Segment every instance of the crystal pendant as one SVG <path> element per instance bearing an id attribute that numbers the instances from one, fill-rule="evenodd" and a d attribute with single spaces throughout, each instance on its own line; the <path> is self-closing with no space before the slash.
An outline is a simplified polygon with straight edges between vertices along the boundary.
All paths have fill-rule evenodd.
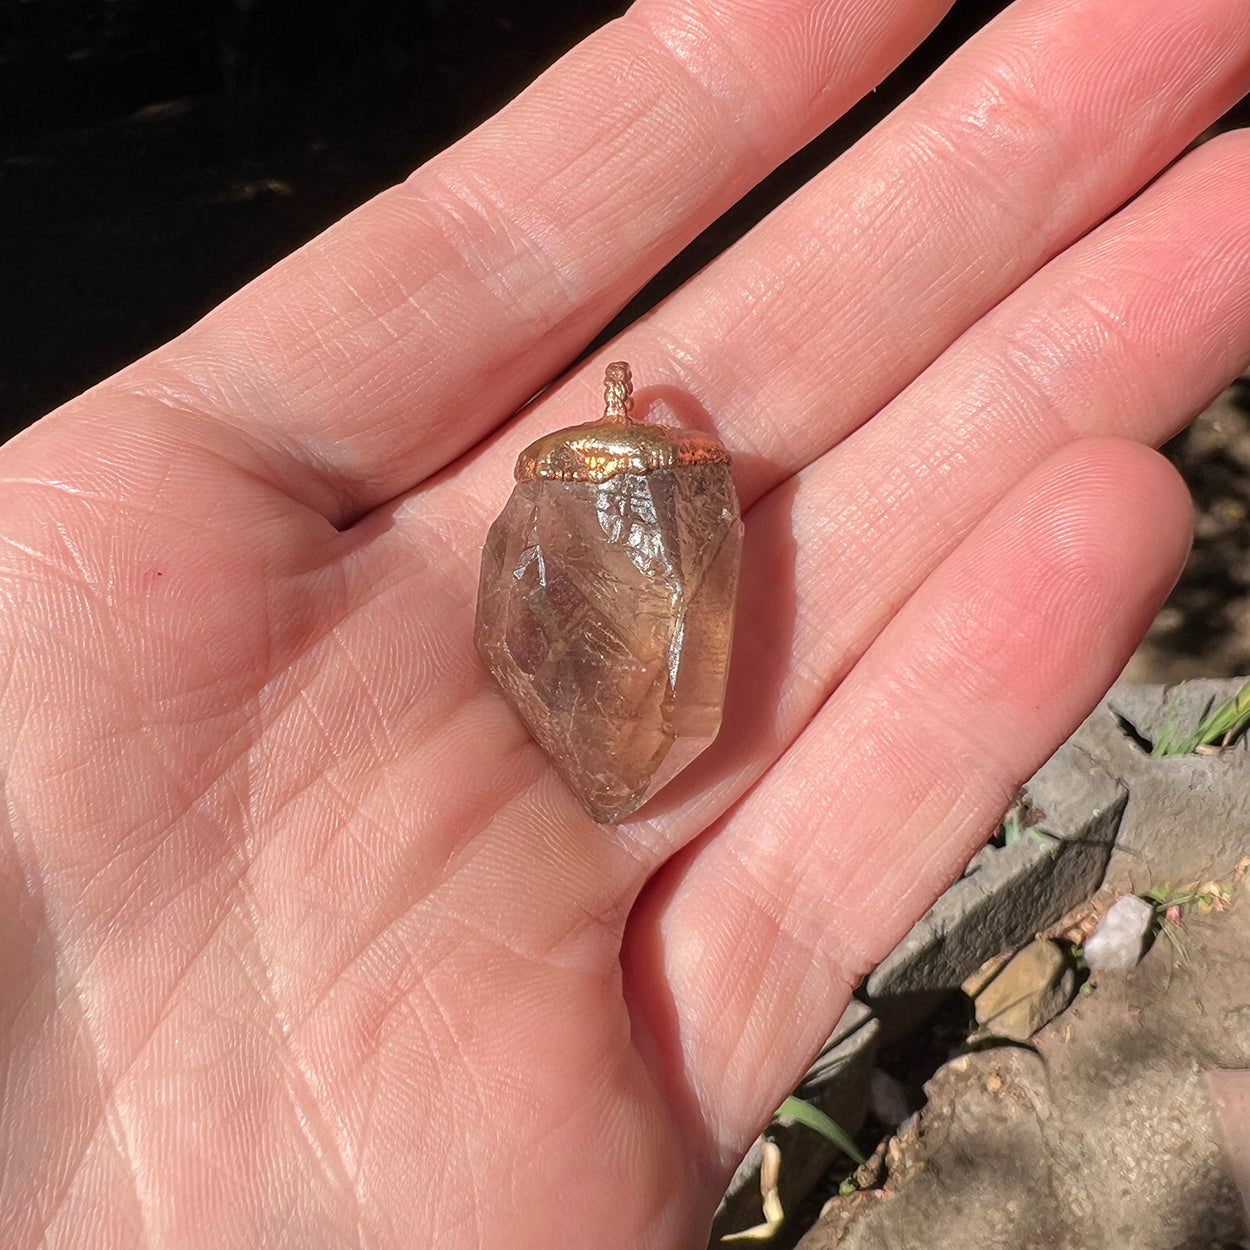
<path id="1" fill-rule="evenodd" d="M 730 653 L 742 541 L 742 525 L 727 452 L 715 437 L 633 422 L 629 366 L 614 362 L 606 369 L 606 406 L 603 420 L 545 435 L 520 454 L 512 495 L 488 534 L 482 561 L 475 639 L 478 651 L 523 722 L 569 786 L 598 822 L 613 822 L 628 816 L 710 745 L 719 730 Z"/>

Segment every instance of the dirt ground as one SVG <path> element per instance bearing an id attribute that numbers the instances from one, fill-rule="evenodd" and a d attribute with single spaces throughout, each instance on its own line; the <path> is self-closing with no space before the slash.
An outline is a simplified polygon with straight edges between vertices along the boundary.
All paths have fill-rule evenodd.
<path id="1" fill-rule="evenodd" d="M 1187 430 L 1164 449 L 1188 483 L 1195 505 L 1195 543 L 1186 571 L 1124 674 L 1128 680 L 1169 683 L 1193 678 L 1250 675 L 1250 376 L 1245 376 L 1222 394 Z"/>
<path id="2" fill-rule="evenodd" d="M 1096 974 L 1071 1005 L 1028 1045 L 997 1045 L 944 1064 L 926 1086 L 927 1104 L 883 1150 L 888 1175 L 883 1186 L 834 1199 L 820 1223 L 799 1243 L 799 1250 L 888 1250 L 922 1246 L 929 1250 L 1031 1250 L 1202 1250 L 1243 1245 L 1250 1230 L 1223 1144 L 1206 1071 L 1250 1068 L 1250 893 L 1244 881 L 1233 889 L 1228 909 L 1184 918 L 1174 940 L 1160 935 L 1134 972 Z"/>

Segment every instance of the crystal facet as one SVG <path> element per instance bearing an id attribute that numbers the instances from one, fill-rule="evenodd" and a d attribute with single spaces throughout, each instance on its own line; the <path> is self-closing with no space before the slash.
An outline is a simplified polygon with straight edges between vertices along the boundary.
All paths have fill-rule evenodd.
<path id="1" fill-rule="evenodd" d="M 597 821 L 622 820 L 684 768 L 715 738 L 721 719 L 742 543 L 742 525 L 726 452 L 708 436 L 654 426 L 597 424 L 545 436 L 520 456 L 514 493 L 489 532 L 483 553 L 475 642 L 479 652 L 528 729 Z"/>

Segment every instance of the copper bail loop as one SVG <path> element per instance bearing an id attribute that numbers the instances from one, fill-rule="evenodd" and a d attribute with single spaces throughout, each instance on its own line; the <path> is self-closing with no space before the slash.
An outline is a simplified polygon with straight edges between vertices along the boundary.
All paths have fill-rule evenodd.
<path id="1" fill-rule="evenodd" d="M 632 376 L 629 364 L 623 361 L 610 363 L 605 369 L 605 402 L 604 417 L 605 421 L 627 422 L 632 420 L 633 400 Z"/>

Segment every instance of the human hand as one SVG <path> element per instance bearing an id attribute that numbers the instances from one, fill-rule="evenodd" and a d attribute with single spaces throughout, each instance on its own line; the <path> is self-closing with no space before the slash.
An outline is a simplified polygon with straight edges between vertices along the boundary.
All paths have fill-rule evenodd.
<path id="1" fill-rule="evenodd" d="M 1250 13 L 1238 0 L 1023 0 L 958 54 L 896 114 L 691 283 L 513 419 L 669 255 L 877 81 L 938 19 L 942 0 L 641 0 L 481 129 L 283 263 L 174 342 L 55 413 L 0 452 L 6 826 L 0 857 L 4 1098 L 0 1221 L 6 1247 L 668 1247 L 699 1244 L 730 1169 L 826 1036 L 852 990 L 968 859 L 1012 796 L 1113 680 L 1183 563 L 1190 523 L 1184 487 L 1153 451 L 1250 357 L 1250 146 L 1234 134 L 1197 149 L 1121 209 L 1246 87 Z M 634 820 L 601 829 L 580 810 L 505 704 L 471 646 L 478 553 L 519 449 L 539 433 L 595 417 L 604 359 L 628 358 L 652 416 L 709 422 L 734 454 L 748 531 L 735 663 L 721 740 Z"/>

